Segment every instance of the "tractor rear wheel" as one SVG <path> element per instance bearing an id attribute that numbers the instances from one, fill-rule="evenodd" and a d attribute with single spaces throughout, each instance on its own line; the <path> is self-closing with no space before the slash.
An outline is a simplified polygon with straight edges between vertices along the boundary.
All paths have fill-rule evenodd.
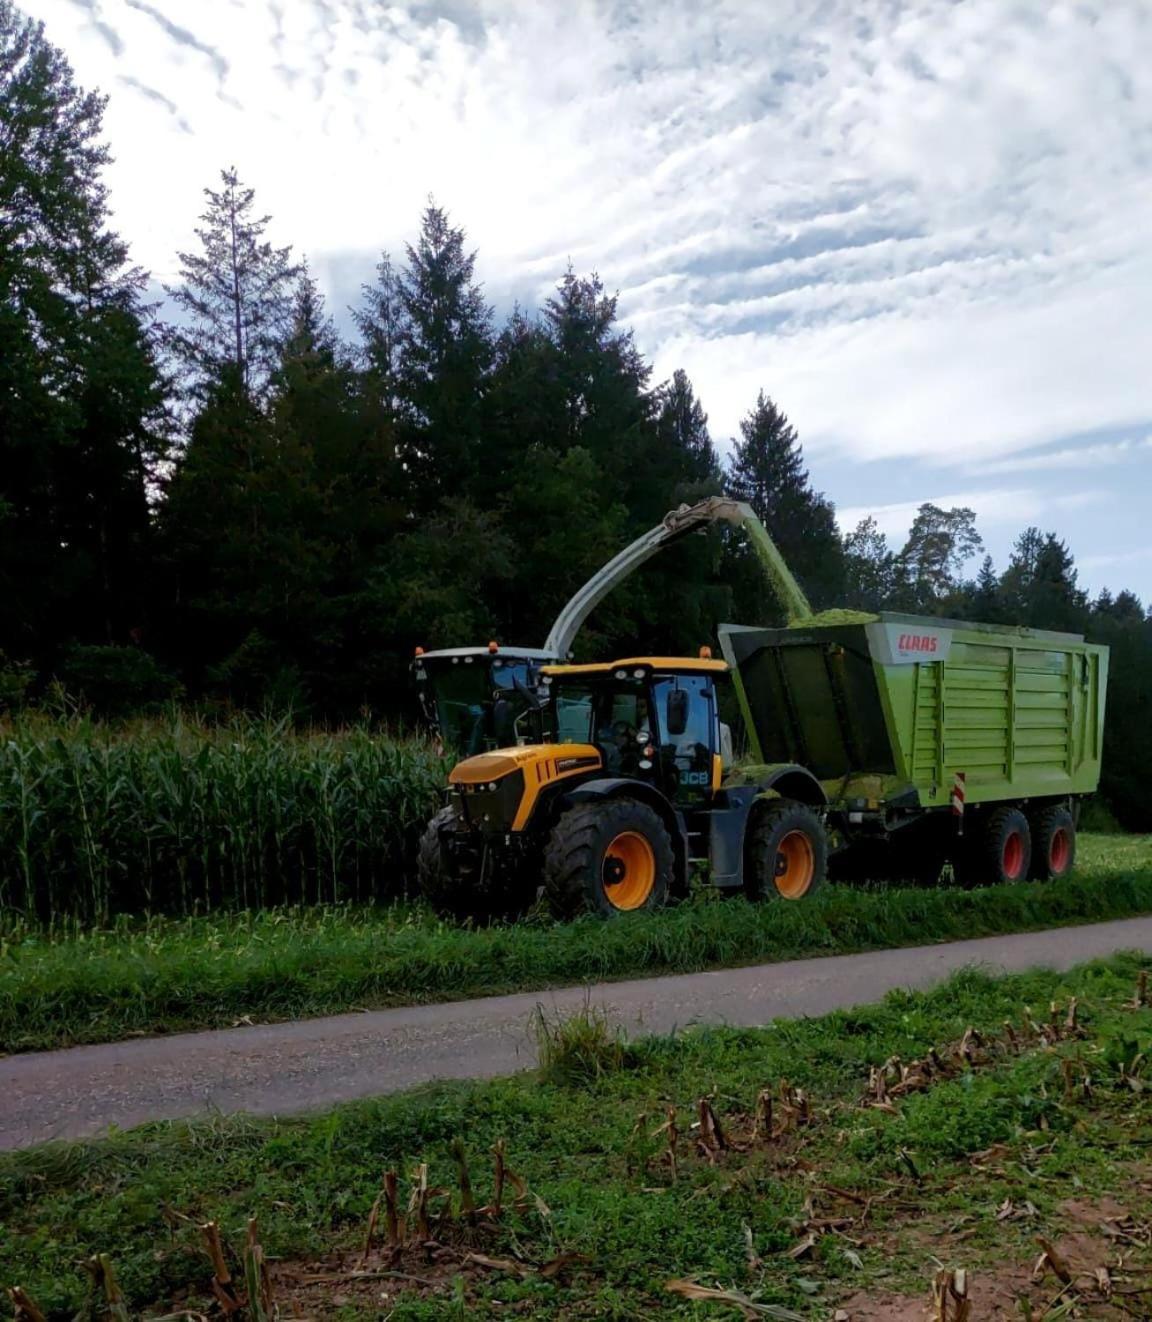
<path id="1" fill-rule="evenodd" d="M 1071 812 L 1061 804 L 1040 809 L 1031 819 L 1032 855 L 1029 876 L 1036 880 L 1054 880 L 1068 875 L 1075 865 L 1076 849 L 1076 826 Z"/>
<path id="2" fill-rule="evenodd" d="M 996 809 L 971 827 L 954 859 L 955 876 L 962 884 L 973 886 L 1021 881 L 1028 877 L 1032 854 L 1032 838 L 1027 819 L 1020 809 L 1006 805 Z"/>
<path id="3" fill-rule="evenodd" d="M 827 870 L 827 837 L 821 821 L 813 809 L 794 801 L 782 799 L 768 802 L 758 810 L 751 826 L 745 860 L 745 894 L 752 900 L 778 899 L 795 900 L 806 898 L 816 892 L 824 883 Z"/>
<path id="4" fill-rule="evenodd" d="M 581 804 L 567 810 L 555 823 L 545 847 L 543 881 L 545 894 L 554 915 L 564 920 L 586 910 L 610 918 L 625 912 L 648 911 L 664 906 L 674 874 L 674 857 L 671 838 L 657 811 L 629 797 Z"/>
<path id="5" fill-rule="evenodd" d="M 424 831 L 419 844 L 417 875 L 421 894 L 436 912 L 444 916 L 457 919 L 468 917 L 481 918 L 488 916 L 488 906 L 480 890 L 480 874 L 479 859 L 474 861 L 461 851 L 450 857 L 441 833 L 458 825 L 457 811 L 451 806 L 444 806 L 432 817 Z"/>

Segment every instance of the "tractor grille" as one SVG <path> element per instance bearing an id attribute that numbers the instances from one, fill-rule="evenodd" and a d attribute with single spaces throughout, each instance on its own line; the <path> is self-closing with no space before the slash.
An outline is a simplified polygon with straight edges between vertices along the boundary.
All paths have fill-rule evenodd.
<path id="1" fill-rule="evenodd" d="M 524 773 L 518 769 L 495 782 L 496 788 L 492 789 L 486 784 L 456 786 L 462 813 L 469 827 L 487 834 L 504 834 L 510 831 L 523 797 L 524 789 Z"/>

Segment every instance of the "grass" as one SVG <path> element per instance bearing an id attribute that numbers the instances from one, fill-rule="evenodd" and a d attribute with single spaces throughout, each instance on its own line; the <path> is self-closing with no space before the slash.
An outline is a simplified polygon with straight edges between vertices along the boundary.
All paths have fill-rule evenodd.
<path id="1" fill-rule="evenodd" d="M 769 1317 L 827 1319 L 849 1294 L 881 1300 L 869 1317 L 922 1317 L 938 1268 L 968 1268 L 975 1290 L 1001 1279 L 1031 1298 L 1032 1316 L 1056 1319 L 1078 1297 L 1092 1303 L 1096 1268 L 1110 1264 L 1110 1282 L 1131 1316 L 1149 1316 L 1152 1096 L 1145 1052 L 1152 1041 L 1152 1009 L 1132 1006 L 1141 958 L 1120 956 L 1061 974 L 1043 972 L 997 979 L 969 970 L 929 994 L 893 993 L 882 1004 L 756 1030 L 699 1030 L 634 1043 L 620 1056 L 609 1026 L 550 1025 L 558 1058 L 585 1062 L 577 1071 L 433 1088 L 279 1122 L 236 1117 L 154 1125 L 102 1140 L 0 1155 L 0 1285 L 22 1285 L 50 1318 L 71 1318 L 84 1303 L 84 1274 L 76 1265 L 106 1254 L 133 1311 L 205 1310 L 211 1275 L 198 1224 L 216 1220 L 224 1243 L 238 1251 L 254 1215 L 282 1315 L 413 1320 L 506 1316 L 616 1319 L 735 1316 L 731 1303 L 692 1303 L 694 1288 L 737 1293 Z M 382 1201 L 403 1207 L 411 1189 L 408 1246 L 386 1252 Z M 1040 1236 L 1074 1278 L 1066 1287 L 1048 1264 L 1038 1285 L 1028 1281 Z M 498 1201 L 491 1149 L 507 1171 L 501 1218 L 470 1209 Z M 370 1219 L 378 1225 L 365 1276 L 356 1277 Z M 381 1193 L 382 1173 L 397 1172 L 399 1194 Z M 1092 1233 L 1072 1234 L 1088 1215 Z M 902 1314 L 892 1301 L 919 1305 Z"/>
<path id="2" fill-rule="evenodd" d="M 183 919 L 124 920 L 92 930 L 67 922 L 47 931 L 19 925 L 0 930 L 0 1050 L 11 1052 L 119 1039 L 130 1035 L 232 1025 L 242 1019 L 268 1021 L 373 1007 L 446 1000 L 658 973 L 691 971 L 760 961 L 902 946 L 1152 913 L 1152 837 L 1084 837 L 1078 875 L 1061 883 L 1011 885 L 968 891 L 951 888 L 900 889 L 831 887 L 804 903 L 751 906 L 742 900 L 720 900 L 709 892 L 666 912 L 608 923 L 591 918 L 564 925 L 539 921 L 475 930 L 442 922 L 420 909 L 403 906 L 319 906 Z"/>

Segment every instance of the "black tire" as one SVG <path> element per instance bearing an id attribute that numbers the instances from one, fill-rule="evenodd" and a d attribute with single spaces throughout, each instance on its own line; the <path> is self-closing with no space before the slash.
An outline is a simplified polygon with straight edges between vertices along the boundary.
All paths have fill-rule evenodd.
<path id="1" fill-rule="evenodd" d="M 781 799 L 767 802 L 755 811 L 745 854 L 745 892 L 749 899 L 757 901 L 770 899 L 797 900 L 810 897 L 825 883 L 828 865 L 826 832 L 817 814 L 807 806 L 791 800 Z M 794 880 L 787 880 L 791 871 Z"/>
<path id="2" fill-rule="evenodd" d="M 675 868 L 673 844 L 663 821 L 655 809 L 628 797 L 580 804 L 565 811 L 551 830 L 544 852 L 543 885 L 550 909 L 557 918 L 567 919 L 586 911 L 605 917 L 657 909 L 666 903 Z"/>
<path id="3" fill-rule="evenodd" d="M 1076 825 L 1072 814 L 1064 805 L 1053 805 L 1040 810 L 1031 817 L 1032 851 L 1031 865 L 1028 876 L 1035 880 L 1054 880 L 1068 875 L 1074 869 L 1076 856 Z"/>
<path id="4" fill-rule="evenodd" d="M 966 835 L 954 857 L 954 865 L 957 881 L 968 886 L 1017 882 L 1028 878 L 1032 854 L 1031 833 L 1027 819 L 1017 807 L 1002 806 L 966 826 Z"/>
<path id="5" fill-rule="evenodd" d="M 420 891 L 426 901 L 441 915 L 456 919 L 489 917 L 489 905 L 479 888 L 479 866 L 459 857 L 454 864 L 448 859 L 441 838 L 441 832 L 457 823 L 457 815 L 453 806 L 445 806 L 438 811 L 428 823 L 419 843 L 417 875 Z"/>

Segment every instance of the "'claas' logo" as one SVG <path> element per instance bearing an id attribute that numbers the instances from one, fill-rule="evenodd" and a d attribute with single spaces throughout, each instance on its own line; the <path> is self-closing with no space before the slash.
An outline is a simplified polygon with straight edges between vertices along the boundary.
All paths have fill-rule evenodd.
<path id="1" fill-rule="evenodd" d="M 916 652 L 928 654 L 936 653 L 938 646 L 938 638 L 934 635 L 906 634 L 900 635 L 898 644 L 899 650 L 905 652 Z"/>

